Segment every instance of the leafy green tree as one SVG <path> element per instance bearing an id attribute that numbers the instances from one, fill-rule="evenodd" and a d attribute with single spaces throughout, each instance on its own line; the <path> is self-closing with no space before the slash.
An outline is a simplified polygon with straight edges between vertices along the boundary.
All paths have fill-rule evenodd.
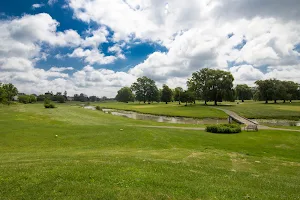
<path id="1" fill-rule="evenodd" d="M 128 87 L 124 87 L 119 90 L 117 95 L 116 98 L 117 101 L 122 102 L 128 103 L 130 101 L 134 101 L 134 96 L 131 89 Z"/>
<path id="2" fill-rule="evenodd" d="M 10 84 L 3 84 L 2 88 L 3 90 L 4 96 L 6 97 L 8 105 L 9 103 L 10 105 L 10 102 L 14 99 L 12 98 L 18 94 L 18 90 L 17 89 L 13 84 L 9 83 Z"/>
<path id="3" fill-rule="evenodd" d="M 265 103 L 267 103 L 271 100 L 274 100 L 274 103 L 277 103 L 277 100 L 283 99 L 287 97 L 286 89 L 282 83 L 281 81 L 274 79 L 270 79 L 266 80 L 259 80 L 254 83 L 258 86 L 258 90 L 260 95 L 260 99 L 265 101 Z"/>
<path id="4" fill-rule="evenodd" d="M 249 100 L 253 98 L 252 91 L 250 87 L 248 85 L 244 84 L 239 84 L 241 85 L 237 85 L 235 89 L 236 95 L 239 100 L 243 100 L 241 101 L 244 102 L 244 100 Z"/>
<path id="5" fill-rule="evenodd" d="M 258 90 L 260 95 L 260 99 L 264 100 L 266 104 L 271 100 L 273 99 L 274 93 L 274 89 L 273 82 L 270 78 L 269 80 L 259 80 L 254 83 L 258 86 Z"/>
<path id="6" fill-rule="evenodd" d="M 292 81 L 283 81 L 282 84 L 285 89 L 283 90 L 285 90 L 282 94 L 283 100 L 285 104 L 286 100 L 289 100 L 291 103 L 292 101 L 293 100 L 297 100 L 299 97 L 299 84 Z"/>
<path id="7" fill-rule="evenodd" d="M 44 101 L 46 97 L 44 96 L 46 95 L 38 95 L 37 97 L 37 101 Z"/>
<path id="8" fill-rule="evenodd" d="M 173 92 L 172 91 L 167 85 L 163 85 L 162 93 L 161 97 L 161 101 L 166 103 L 167 105 L 167 103 L 172 101 Z"/>
<path id="9" fill-rule="evenodd" d="M 157 85 L 152 85 L 150 88 L 149 93 L 147 95 L 147 99 L 148 103 L 153 102 L 160 102 L 160 100 L 162 93 L 160 93 L 159 89 L 155 86 Z"/>
<path id="10" fill-rule="evenodd" d="M 181 94 L 183 93 L 183 89 L 180 87 L 176 87 L 174 91 L 174 99 L 176 102 L 177 100 L 180 106 L 181 98 Z"/>
<path id="11" fill-rule="evenodd" d="M 200 98 L 205 101 L 205 104 L 207 104 L 207 101 L 213 101 L 216 106 L 218 101 L 227 100 L 233 100 L 233 93 L 234 95 L 233 87 L 233 83 L 234 79 L 231 73 L 225 71 L 206 68 L 192 74 L 192 78 L 188 80 L 187 84 L 190 91 L 193 91 L 196 96 L 196 97 Z"/>
<path id="12" fill-rule="evenodd" d="M 56 101 L 59 103 L 65 103 L 66 100 L 65 96 L 61 95 L 57 95 L 56 97 Z"/>
<path id="13" fill-rule="evenodd" d="M 271 80 L 273 84 L 273 97 L 274 103 L 277 103 L 277 100 L 284 99 L 287 95 L 287 90 L 284 85 L 282 81 L 274 79 Z"/>
<path id="14" fill-rule="evenodd" d="M 18 101 L 21 103 L 27 104 L 30 103 L 34 103 L 38 100 L 37 99 L 34 95 L 19 95 L 18 97 Z"/>
<path id="15" fill-rule="evenodd" d="M 0 83 L 0 103 L 2 103 L 6 102 L 7 98 L 3 88 L 2 85 L 2 83 Z"/>
<path id="16" fill-rule="evenodd" d="M 29 95 L 29 103 L 33 103 L 37 102 L 37 97 L 34 95 Z"/>
<path id="17" fill-rule="evenodd" d="M 89 99 L 90 102 L 96 102 L 98 100 L 97 96 L 90 96 Z"/>
<path id="18" fill-rule="evenodd" d="M 30 103 L 30 97 L 27 95 L 21 95 L 18 97 L 18 101 L 21 103 L 26 104 Z"/>
<path id="19" fill-rule="evenodd" d="M 188 91 L 184 91 L 181 95 L 181 101 L 185 103 L 187 104 L 185 105 L 186 107 L 188 103 L 193 103 L 195 100 L 195 95 L 192 91 L 186 90 Z"/>
<path id="20" fill-rule="evenodd" d="M 138 78 L 136 82 L 132 84 L 131 89 L 135 92 L 135 96 L 136 100 L 140 102 L 143 101 L 145 104 L 147 100 L 149 103 L 153 101 L 157 101 L 157 97 L 159 96 L 159 91 L 156 85 L 155 86 L 155 81 L 145 76 L 144 77 Z"/>
<path id="21" fill-rule="evenodd" d="M 89 100 L 87 96 L 88 95 L 86 95 L 82 93 L 80 95 L 76 94 L 74 96 L 74 101 L 87 102 Z"/>

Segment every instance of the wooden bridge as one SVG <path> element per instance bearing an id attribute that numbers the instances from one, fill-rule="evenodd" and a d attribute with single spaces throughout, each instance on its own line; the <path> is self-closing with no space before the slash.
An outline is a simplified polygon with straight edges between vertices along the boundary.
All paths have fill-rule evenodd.
<path id="1" fill-rule="evenodd" d="M 258 123 L 244 117 L 240 116 L 234 112 L 224 109 L 220 108 L 215 108 L 221 110 L 226 113 L 229 117 L 228 119 L 230 123 L 232 120 L 232 119 L 238 122 L 239 123 L 244 124 L 248 126 L 249 125 L 258 125 Z"/>

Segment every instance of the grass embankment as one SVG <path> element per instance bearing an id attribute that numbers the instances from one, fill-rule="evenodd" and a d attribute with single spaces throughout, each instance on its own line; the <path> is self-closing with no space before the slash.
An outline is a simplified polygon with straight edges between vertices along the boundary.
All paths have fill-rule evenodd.
<path id="1" fill-rule="evenodd" d="M 248 118 L 259 119 L 282 119 L 299 120 L 300 118 L 300 102 L 298 101 L 291 103 L 278 103 L 276 104 L 272 103 L 266 104 L 262 102 L 246 101 L 245 103 L 237 104 L 230 106 L 223 106 L 224 109 L 227 109 L 232 111 L 238 113 L 238 114 Z"/>
<path id="2" fill-rule="evenodd" d="M 54 110 L 45 109 L 42 104 L 30 105 L 5 106 L 0 108 L 0 199 L 246 199 L 299 199 L 300 183 L 300 134 L 295 132 L 273 131 L 245 132 L 235 135 L 220 135 L 197 131 L 143 128 L 139 127 L 127 127 L 128 124 L 143 122 L 105 114 L 101 112 L 82 109 L 77 106 L 60 105 Z"/>
<path id="3" fill-rule="evenodd" d="M 202 119 L 205 118 L 227 119 L 227 116 L 223 111 L 217 110 L 209 106 L 206 106 L 202 104 L 200 104 L 184 106 L 184 104 L 180 105 L 179 106 L 177 102 L 165 104 L 166 103 L 158 103 L 148 104 L 140 103 L 142 104 L 136 103 L 130 103 L 126 104 L 126 103 L 113 102 L 111 103 L 100 103 L 100 107 L 110 108 L 117 109 L 134 111 L 142 113 L 158 115 L 170 116 L 181 117 L 189 117 Z"/>

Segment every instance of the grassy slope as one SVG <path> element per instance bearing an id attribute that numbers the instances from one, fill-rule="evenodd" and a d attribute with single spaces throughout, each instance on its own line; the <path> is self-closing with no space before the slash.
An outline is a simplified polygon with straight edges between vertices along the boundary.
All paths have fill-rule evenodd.
<path id="1" fill-rule="evenodd" d="M 181 116 L 185 117 L 202 118 L 217 118 L 224 119 L 228 116 L 223 112 L 215 109 L 208 106 L 204 106 L 203 104 L 190 105 L 186 106 L 182 105 L 178 105 L 178 103 L 168 103 L 170 104 L 160 103 L 146 104 L 140 103 L 142 104 L 136 103 L 127 103 L 129 104 L 123 103 L 114 102 L 112 103 L 101 103 L 99 107 L 112 108 L 126 110 L 130 110 L 139 112 L 144 113 L 160 115 L 173 116 Z"/>
<path id="2" fill-rule="evenodd" d="M 300 183 L 300 133 L 271 131 L 245 132 L 235 135 L 221 135 L 211 134 L 200 131 L 192 131 L 127 127 L 126 124 L 132 124 L 133 120 L 104 114 L 96 111 L 86 110 L 73 106 L 62 106 L 53 110 L 42 109 L 42 105 L 21 105 L 0 108 L 0 197 L 4 199 L 198 199 L 242 199 L 246 198 L 257 199 L 299 199 Z"/>
<path id="3" fill-rule="evenodd" d="M 291 103 L 281 103 L 275 104 L 271 103 L 267 104 L 260 102 L 247 101 L 247 102 L 236 105 L 228 106 L 224 106 L 225 109 L 231 110 L 239 114 L 248 118 L 267 119 L 292 119 L 290 120 L 297 119 L 295 120 L 300 119 L 300 103 L 299 101 Z"/>

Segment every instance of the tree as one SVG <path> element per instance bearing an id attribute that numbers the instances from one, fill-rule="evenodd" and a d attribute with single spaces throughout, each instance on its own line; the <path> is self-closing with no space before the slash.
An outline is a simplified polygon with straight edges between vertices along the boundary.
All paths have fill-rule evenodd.
<path id="1" fill-rule="evenodd" d="M 38 95 L 37 100 L 38 101 L 44 101 L 46 97 L 44 96 L 46 95 Z"/>
<path id="2" fill-rule="evenodd" d="M 9 83 L 10 84 L 4 84 L 2 87 L 3 92 L 5 97 L 6 97 L 8 105 L 9 103 L 10 105 L 10 102 L 14 99 L 12 98 L 18 94 L 18 90 L 17 89 L 13 84 Z"/>
<path id="3" fill-rule="evenodd" d="M 37 102 L 37 97 L 36 96 L 32 94 L 33 95 L 29 95 L 29 103 L 33 103 Z"/>
<path id="4" fill-rule="evenodd" d="M 273 84 L 271 80 L 259 80 L 254 83 L 258 86 L 259 96 L 260 94 L 260 99 L 264 100 L 267 105 L 268 101 L 274 99 L 272 98 L 273 96 L 273 92 L 274 94 L 273 88 Z"/>
<path id="5" fill-rule="evenodd" d="M 96 97 L 98 96 L 90 96 L 89 99 L 90 102 L 96 102 L 99 98 Z"/>
<path id="6" fill-rule="evenodd" d="M 282 93 L 284 104 L 288 99 L 291 103 L 292 101 L 293 100 L 297 100 L 299 96 L 299 84 L 292 81 L 283 81 L 282 84 L 284 88 L 284 90 L 285 90 L 283 94 Z"/>
<path id="7" fill-rule="evenodd" d="M 132 84 L 131 88 L 135 93 L 135 99 L 141 102 L 142 100 L 145 104 L 147 100 L 150 104 L 151 101 L 156 101 L 158 96 L 159 96 L 159 89 L 158 91 L 156 84 L 155 86 L 155 81 L 145 76 L 141 78 L 138 78 L 136 82 Z"/>
<path id="8" fill-rule="evenodd" d="M 25 104 L 30 103 L 30 97 L 27 95 L 21 95 L 18 97 L 18 101 L 21 103 Z"/>
<path id="9" fill-rule="evenodd" d="M 237 96 L 238 100 L 242 100 L 243 103 L 244 101 L 245 100 L 249 100 L 253 98 L 252 92 L 251 88 L 248 85 L 244 84 L 240 84 L 242 85 L 237 85 L 235 89 L 236 94 L 236 98 Z"/>
<path id="10" fill-rule="evenodd" d="M 185 103 L 186 103 L 185 107 L 186 105 L 187 107 L 187 103 L 193 103 L 195 100 L 195 96 L 193 92 L 188 90 L 186 91 L 184 91 L 181 95 L 181 101 Z"/>
<path id="11" fill-rule="evenodd" d="M 270 80 L 272 81 L 273 97 L 274 103 L 277 103 L 277 100 L 283 99 L 287 97 L 287 91 L 282 81 L 274 79 Z"/>
<path id="12" fill-rule="evenodd" d="M 277 100 L 281 98 L 282 94 L 281 94 L 284 90 L 284 89 L 278 80 L 274 79 L 270 79 L 266 80 L 259 80 L 254 83 L 258 86 L 258 90 L 260 95 L 260 99 L 264 100 L 266 104 L 271 100 L 275 100 L 274 101 L 276 104 Z"/>
<path id="13" fill-rule="evenodd" d="M 161 97 L 161 101 L 166 103 L 167 105 L 167 103 L 172 101 L 173 92 L 172 91 L 167 85 L 163 85 L 163 87 Z"/>
<path id="14" fill-rule="evenodd" d="M 67 91 L 66 92 L 65 90 L 64 95 L 67 99 Z"/>
<path id="15" fill-rule="evenodd" d="M 231 73 L 225 71 L 206 68 L 192 74 L 192 78 L 188 80 L 187 84 L 190 91 L 193 91 L 196 96 L 196 97 L 200 98 L 205 101 L 205 104 L 207 104 L 207 101 L 213 101 L 216 106 L 218 101 L 227 100 L 233 100 L 233 96 L 234 92 L 232 88 L 233 88 L 233 83 L 234 79 Z"/>
<path id="16" fill-rule="evenodd" d="M 182 92 L 183 94 L 183 89 L 180 87 L 176 87 L 174 91 L 174 99 L 176 102 L 177 100 L 180 106 L 181 96 Z"/>
<path id="17" fill-rule="evenodd" d="M 128 103 L 130 101 L 134 101 L 134 96 L 131 89 L 128 87 L 124 87 L 119 90 L 117 95 L 116 98 L 117 101 L 122 102 Z"/>
<path id="18" fill-rule="evenodd" d="M 2 87 L 2 83 L 0 83 L 0 103 L 2 103 L 6 102 L 6 98 L 7 100 L 6 95 L 3 88 Z"/>
<path id="19" fill-rule="evenodd" d="M 88 99 L 87 95 L 86 95 L 82 93 L 80 95 L 76 94 L 74 96 L 74 101 L 77 101 L 84 102 L 88 101 Z"/>
<path id="20" fill-rule="evenodd" d="M 65 103 L 66 100 L 65 96 L 61 95 L 57 95 L 56 97 L 56 101 L 59 103 Z"/>

